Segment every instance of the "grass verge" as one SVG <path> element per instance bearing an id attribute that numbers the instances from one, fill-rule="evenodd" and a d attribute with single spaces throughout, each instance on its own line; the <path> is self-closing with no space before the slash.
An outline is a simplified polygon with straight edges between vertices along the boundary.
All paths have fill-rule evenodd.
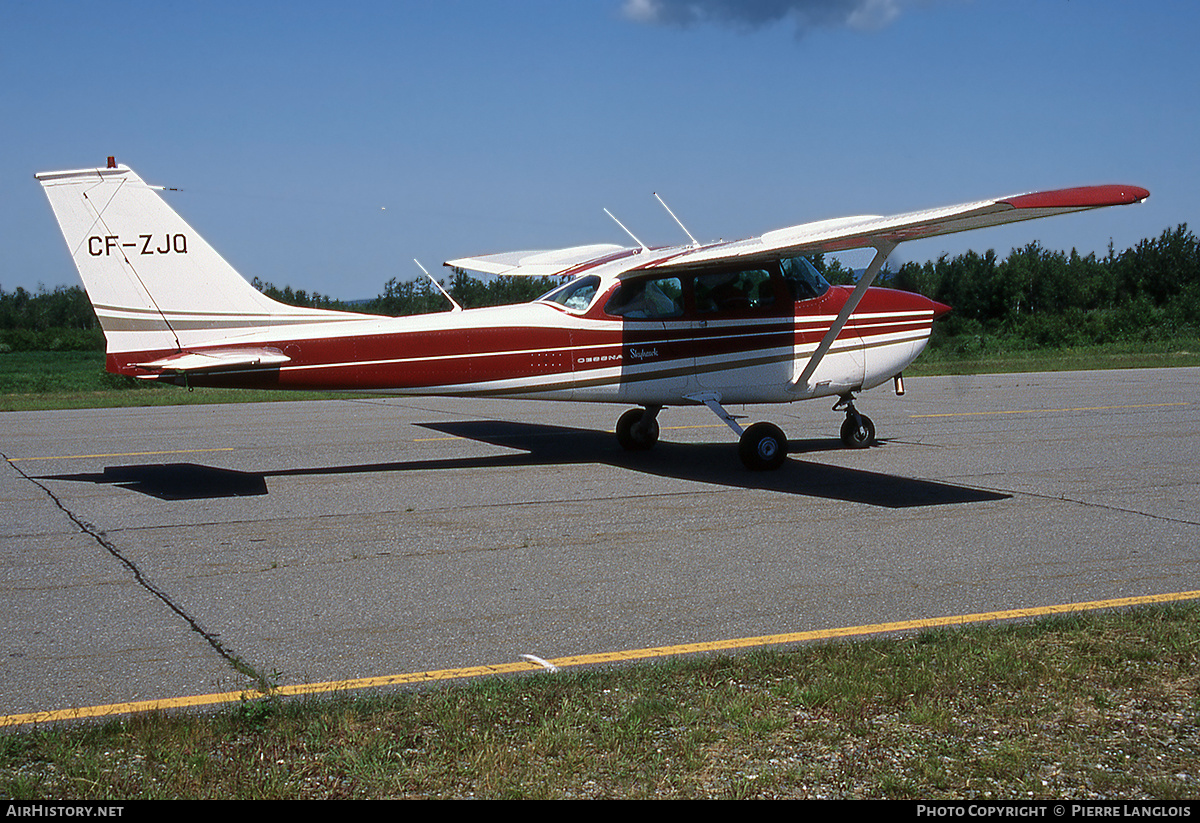
<path id="1" fill-rule="evenodd" d="M 254 402 L 342 398 L 363 396 L 331 392 L 303 392 L 202 388 L 190 390 L 178 386 L 149 383 L 105 372 L 105 355 L 97 352 L 0 352 L 0 411 L 15 411 Z"/>
<path id="2" fill-rule="evenodd" d="M 600 670 L 491 679 L 462 686 L 285 701 L 264 698 L 212 715 L 145 715 L 88 725 L 41 728 L 0 735 L 0 796 L 11 799 L 254 798 L 991 798 L 1190 798 L 1200 793 L 1200 703 L 1197 696 L 1200 605 L 1187 603 L 1117 612 L 1078 614 L 1030 622 L 930 631 L 919 634 Z"/>
<path id="3" fill-rule="evenodd" d="M 96 352 L 0 352 L 0 411 L 12 411 L 274 401 L 362 397 L 345 393 L 269 391 L 199 388 L 191 391 L 175 386 L 147 383 L 104 372 L 104 355 Z M 1200 366 L 1200 341 L 1191 340 L 1168 343 L 1107 345 L 1074 349 L 1046 350 L 997 350 L 973 355 L 945 349 L 928 350 L 905 373 L 909 376 L 1102 369 Z"/>
<path id="4" fill-rule="evenodd" d="M 1200 340 L 1178 340 L 1169 342 L 1113 344 L 1063 349 L 997 349 L 968 355 L 948 348 L 927 349 L 906 371 L 906 375 L 970 374 L 1139 368 L 1182 367 L 1200 366 Z"/>

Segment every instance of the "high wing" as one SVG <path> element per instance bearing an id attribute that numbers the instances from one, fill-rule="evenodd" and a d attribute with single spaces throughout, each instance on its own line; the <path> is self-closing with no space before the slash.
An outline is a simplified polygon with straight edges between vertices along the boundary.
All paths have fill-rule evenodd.
<path id="1" fill-rule="evenodd" d="M 1149 191 L 1137 186 L 1112 184 L 1027 193 L 889 216 L 865 215 L 818 221 L 771 231 L 755 238 L 662 250 L 646 250 L 609 244 L 586 245 L 554 250 L 530 250 L 448 260 L 444 265 L 488 274 L 534 276 L 563 276 L 603 263 L 648 252 L 646 263 L 630 266 L 626 272 L 694 267 L 724 261 L 754 262 L 864 248 L 891 249 L 901 242 L 1104 207 L 1137 203 L 1149 197 Z"/>
<path id="2" fill-rule="evenodd" d="M 1129 185 L 1101 185 L 1023 194 L 891 216 L 868 215 L 814 222 L 772 231 L 755 238 L 685 250 L 678 254 L 647 263 L 643 269 L 684 268 L 721 260 L 758 261 L 871 247 L 892 247 L 901 242 L 1109 206 L 1138 203 L 1149 196 L 1147 189 Z"/>

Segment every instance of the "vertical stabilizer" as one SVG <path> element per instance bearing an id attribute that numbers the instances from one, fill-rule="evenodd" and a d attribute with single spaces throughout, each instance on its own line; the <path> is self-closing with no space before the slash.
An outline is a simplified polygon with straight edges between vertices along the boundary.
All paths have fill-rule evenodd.
<path id="1" fill-rule="evenodd" d="M 109 168 L 39 173 L 34 176 L 42 184 L 106 337 L 109 353 L 183 350 L 192 345 L 217 343 L 235 333 L 265 326 L 362 318 L 354 314 L 293 307 L 273 301 L 254 288 L 128 167 L 114 164 Z"/>

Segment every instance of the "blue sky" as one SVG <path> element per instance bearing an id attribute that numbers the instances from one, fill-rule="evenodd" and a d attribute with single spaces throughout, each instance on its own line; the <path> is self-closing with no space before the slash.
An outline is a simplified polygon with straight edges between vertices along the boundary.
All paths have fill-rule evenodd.
<path id="1" fill-rule="evenodd" d="M 441 261 L 465 255 L 629 240 L 603 213 L 605 206 L 649 244 L 686 239 L 651 195 L 657 190 L 699 240 L 744 237 L 811 220 L 862 213 L 888 214 L 1038 189 L 1111 182 L 1145 185 L 1153 194 L 1141 205 L 904 244 L 892 256 L 898 262 L 993 248 L 1001 254 L 1035 240 L 1052 249 L 1105 252 L 1111 238 L 1118 250 L 1184 222 L 1200 227 L 1196 149 L 1200 132 L 1200 4 L 1183 0 L 710 0 L 444 0 L 440 2 L 0 2 L 0 288 L 79 283 L 34 171 L 97 166 L 113 154 L 149 182 L 181 188 L 167 200 L 245 276 L 349 299 L 376 295 L 388 279 L 418 276 L 414 256 L 438 274 Z"/>

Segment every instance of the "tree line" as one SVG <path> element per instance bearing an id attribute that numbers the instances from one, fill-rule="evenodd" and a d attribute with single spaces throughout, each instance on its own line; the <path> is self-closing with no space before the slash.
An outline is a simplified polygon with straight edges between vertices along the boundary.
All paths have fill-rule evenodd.
<path id="1" fill-rule="evenodd" d="M 911 262 L 881 273 L 879 285 L 919 293 L 953 307 L 953 312 L 937 324 L 931 346 L 950 345 L 964 351 L 978 347 L 990 338 L 1010 347 L 1049 348 L 1113 343 L 1162 341 L 1200 337 L 1200 242 L 1184 223 L 1117 254 L 1111 244 L 1105 257 L 1044 249 L 1037 241 L 1015 250 L 1001 261 L 991 249 L 983 254 L 971 251 L 951 258 L 945 255 L 923 264 Z M 850 282 L 846 271 L 833 261 L 833 271 L 826 265 L 826 277 L 832 282 Z"/>
<path id="2" fill-rule="evenodd" d="M 94 311 L 83 289 L 78 286 L 60 286 L 47 292 L 43 287 L 32 293 L 20 286 L 10 293 L 0 286 L 0 351 L 71 351 L 104 350 L 104 340 Z"/>
<path id="3" fill-rule="evenodd" d="M 991 250 L 982 254 L 972 251 L 923 263 L 909 262 L 881 273 L 879 285 L 920 293 L 953 307 L 954 311 L 936 326 L 932 346 L 949 346 L 964 352 L 979 350 L 998 340 L 1011 347 L 1063 347 L 1120 342 L 1200 338 L 1200 242 L 1185 223 L 1118 253 L 1110 246 L 1105 257 L 1047 250 L 1035 241 L 1001 259 Z M 61 287 L 30 292 L 20 287 L 9 293 L 0 286 L 0 350 L 104 350 L 103 336 L 82 287 Z M 383 292 L 371 300 L 351 302 L 255 280 L 251 284 L 275 300 L 294 305 L 394 316 L 444 311 L 451 305 L 430 280 L 386 281 Z M 546 277 L 498 277 L 486 282 L 456 268 L 442 285 L 459 305 L 469 308 L 529 301 L 554 287 L 559 280 Z M 854 272 L 818 254 L 813 263 L 832 283 L 852 283 Z"/>

